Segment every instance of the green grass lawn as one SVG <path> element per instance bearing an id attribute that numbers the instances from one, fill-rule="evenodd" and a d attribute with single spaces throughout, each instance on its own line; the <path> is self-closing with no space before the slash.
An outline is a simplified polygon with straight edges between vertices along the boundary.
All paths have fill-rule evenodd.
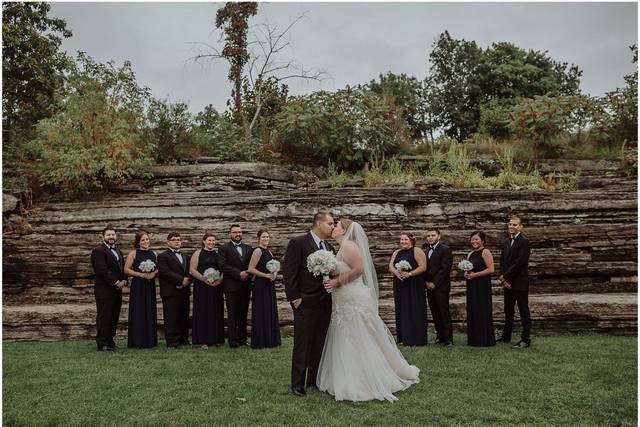
<path id="1" fill-rule="evenodd" d="M 407 359 L 421 369 L 420 383 L 401 393 L 397 402 L 336 402 L 327 394 L 310 389 L 304 399 L 291 395 L 288 389 L 292 338 L 285 338 L 281 348 L 268 350 L 213 348 L 205 351 L 195 347 L 169 351 L 163 346 L 150 350 L 120 350 L 115 353 L 96 352 L 93 341 L 79 341 L 56 343 L 3 343 L 3 425 L 14 425 L 154 425 L 340 425 L 434 425 L 508 425 L 607 426 L 636 425 L 637 391 L 637 338 L 591 334 L 583 335 L 537 337 L 529 350 L 513 350 L 504 343 L 492 348 L 467 348 L 464 335 L 455 336 L 458 344 L 450 348 L 430 345 L 422 348 L 401 348 Z"/>

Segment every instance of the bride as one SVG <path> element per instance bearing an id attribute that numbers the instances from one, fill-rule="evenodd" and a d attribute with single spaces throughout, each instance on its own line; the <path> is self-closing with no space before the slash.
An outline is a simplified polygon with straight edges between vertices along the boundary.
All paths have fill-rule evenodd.
<path id="1" fill-rule="evenodd" d="M 394 401 L 398 399 L 392 394 L 407 388 L 413 384 L 419 382 L 419 368 L 408 364 L 398 349 L 390 332 L 378 314 L 378 287 L 376 274 L 369 250 L 368 239 L 361 225 L 348 219 L 341 219 L 334 228 L 332 237 L 341 244 L 337 256 L 338 264 L 337 268 L 338 276 L 325 283 L 326 290 L 332 293 L 332 314 L 317 375 L 317 386 L 320 391 L 325 391 L 334 396 L 336 400 L 365 401 L 372 399 Z"/>

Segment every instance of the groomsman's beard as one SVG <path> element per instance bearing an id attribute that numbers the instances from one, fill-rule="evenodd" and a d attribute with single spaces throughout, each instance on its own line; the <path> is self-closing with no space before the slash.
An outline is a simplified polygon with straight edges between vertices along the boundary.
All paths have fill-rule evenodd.
<path id="1" fill-rule="evenodd" d="M 104 240 L 105 243 L 109 245 L 114 245 L 116 243 L 117 239 L 113 238 L 111 238 L 107 240 Z"/>

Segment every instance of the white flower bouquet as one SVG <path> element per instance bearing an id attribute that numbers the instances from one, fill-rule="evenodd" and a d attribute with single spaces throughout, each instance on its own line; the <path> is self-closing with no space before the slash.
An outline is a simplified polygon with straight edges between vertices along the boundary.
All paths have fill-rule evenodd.
<path id="1" fill-rule="evenodd" d="M 335 256 L 332 251 L 323 250 L 319 250 L 314 252 L 307 257 L 307 265 L 308 271 L 316 277 L 322 275 L 324 280 L 328 280 L 332 271 L 337 267 L 337 261 Z"/>
<path id="2" fill-rule="evenodd" d="M 149 259 L 144 261 L 139 264 L 139 269 L 141 272 L 148 273 L 155 271 L 156 267 L 156 263 Z"/>
<path id="3" fill-rule="evenodd" d="M 213 268 L 207 268 L 203 273 L 203 275 L 208 281 L 213 282 L 219 280 L 221 276 L 221 273 L 217 270 Z"/>
<path id="4" fill-rule="evenodd" d="M 279 261 L 275 259 L 272 259 L 266 263 L 266 267 L 267 269 L 270 273 L 274 273 L 280 271 L 281 265 Z"/>
<path id="5" fill-rule="evenodd" d="M 411 265 L 408 261 L 404 260 L 402 260 L 395 264 L 395 266 L 396 270 L 401 271 L 410 271 L 412 270 L 412 266 Z"/>
<path id="6" fill-rule="evenodd" d="M 465 273 L 471 271 L 474 267 L 472 263 L 469 260 L 465 259 L 458 263 L 458 268 Z"/>

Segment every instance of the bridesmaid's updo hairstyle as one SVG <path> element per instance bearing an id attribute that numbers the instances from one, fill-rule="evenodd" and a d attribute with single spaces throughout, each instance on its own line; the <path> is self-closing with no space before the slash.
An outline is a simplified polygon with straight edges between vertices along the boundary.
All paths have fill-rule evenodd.
<path id="1" fill-rule="evenodd" d="M 412 233 L 408 232 L 402 232 L 401 235 L 407 236 L 412 243 L 412 246 L 415 246 L 416 244 L 416 239 L 414 235 Z"/>
<path id="2" fill-rule="evenodd" d="M 149 235 L 146 231 L 142 230 L 140 230 L 135 234 L 134 239 L 134 248 L 136 249 L 140 249 L 140 242 L 143 236 L 147 235 L 148 237 Z"/>
<path id="3" fill-rule="evenodd" d="M 257 234 L 257 238 L 260 239 L 262 235 L 262 234 L 267 233 L 270 237 L 270 235 L 269 231 L 264 229 L 259 229 L 261 230 L 258 230 Z"/>
<path id="4" fill-rule="evenodd" d="M 475 236 L 477 235 L 480 239 L 482 241 L 483 245 L 486 244 L 486 233 L 482 231 L 477 230 L 473 232 L 472 233 L 469 238 L 469 240 Z"/>
<path id="5" fill-rule="evenodd" d="M 341 218 L 338 222 L 340 223 L 342 227 L 345 231 L 346 232 L 353 222 L 352 220 L 345 218 Z"/>
<path id="6" fill-rule="evenodd" d="M 215 234 L 213 232 L 209 231 L 205 231 L 205 233 L 202 238 L 201 241 L 201 247 L 204 248 L 205 246 L 204 242 L 206 242 L 204 241 L 210 237 L 214 237 L 217 241 L 217 238 Z"/>

